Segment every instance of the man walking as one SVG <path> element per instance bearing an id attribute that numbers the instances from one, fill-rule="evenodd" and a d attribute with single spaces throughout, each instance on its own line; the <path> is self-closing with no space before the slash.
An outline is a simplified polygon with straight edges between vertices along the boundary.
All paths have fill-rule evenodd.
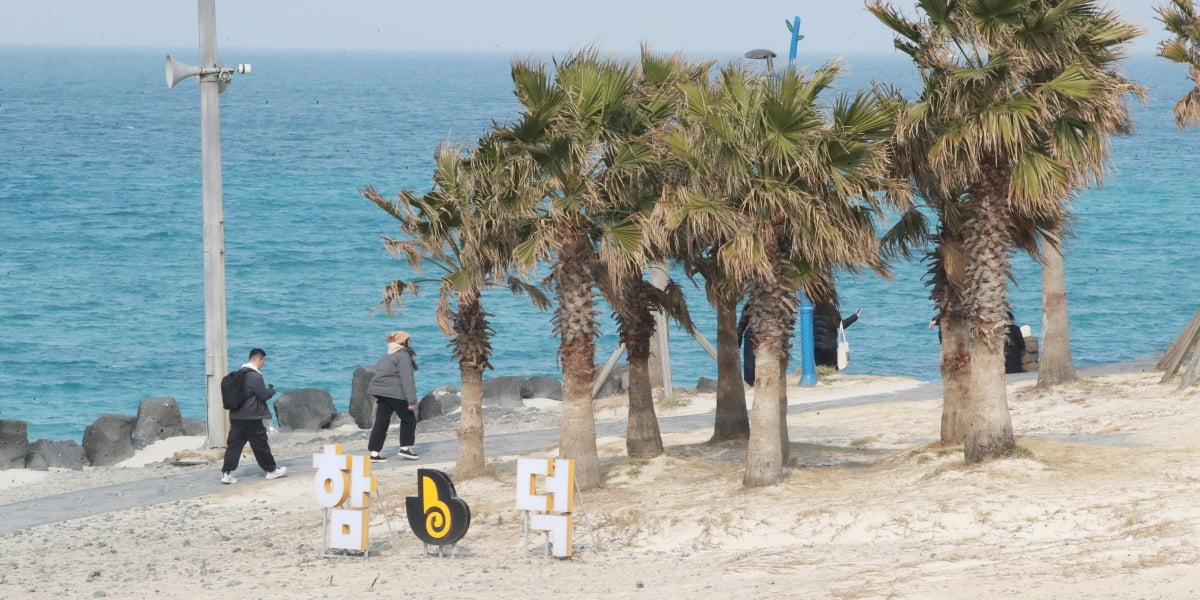
<path id="1" fill-rule="evenodd" d="M 248 442 L 258 464 L 266 473 L 267 480 L 283 477 L 287 474 L 287 467 L 278 467 L 270 449 L 264 420 L 272 419 L 267 402 L 275 393 L 273 385 L 265 385 L 261 369 L 265 361 L 265 351 L 260 348 L 253 348 L 249 354 L 249 360 L 241 367 L 245 372 L 245 386 L 247 398 L 239 408 L 230 411 L 230 429 L 222 472 L 222 483 L 229 484 L 236 483 L 237 479 L 233 477 L 233 472 L 238 466 L 242 451 Z"/>

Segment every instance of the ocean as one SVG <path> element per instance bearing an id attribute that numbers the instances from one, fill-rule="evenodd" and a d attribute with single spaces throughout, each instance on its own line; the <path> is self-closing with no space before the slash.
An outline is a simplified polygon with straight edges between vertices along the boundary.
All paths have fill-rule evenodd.
<path id="1" fill-rule="evenodd" d="M 185 416 L 204 418 L 204 329 L 199 100 L 194 77 L 168 91 L 162 70 L 165 54 L 195 64 L 196 49 L 0 48 L 0 308 L 0 418 L 27 421 L 30 439 L 76 439 L 102 413 L 134 414 L 142 398 L 174 396 Z M 433 320 L 436 286 L 408 300 L 394 317 L 373 310 L 387 281 L 414 278 L 404 262 L 386 254 L 380 237 L 397 233 L 397 223 L 360 195 L 369 184 L 390 197 L 401 189 L 427 190 L 435 146 L 444 139 L 472 141 L 493 122 L 516 118 L 507 54 L 336 52 L 221 49 L 223 64 L 252 63 L 253 74 L 237 76 L 221 99 L 229 364 L 239 366 L 252 346 L 267 349 L 266 378 L 279 389 L 329 389 L 339 410 L 347 410 L 352 372 L 385 351 L 385 334 L 396 329 L 410 330 L 419 357 L 418 391 L 457 381 L 457 367 Z M 1158 356 L 1200 306 L 1200 205 L 1194 191 L 1200 176 L 1188 166 L 1200 155 L 1200 130 L 1179 132 L 1172 123 L 1171 106 L 1189 87 L 1184 70 L 1155 57 L 1137 55 L 1126 63 L 1127 74 L 1148 88 L 1148 103 L 1135 103 L 1137 134 L 1113 141 L 1114 162 L 1103 187 L 1084 191 L 1074 203 L 1078 219 L 1065 256 L 1074 358 L 1080 366 Z M 871 275 L 838 277 L 844 313 L 862 307 L 862 319 L 847 331 L 852 351 L 850 373 L 939 378 L 937 333 L 925 327 L 933 312 L 922 277 L 927 267 L 918 262 L 896 264 L 890 281 Z M 484 297 L 495 330 L 494 375 L 558 375 L 551 315 L 502 290 Z M 839 88 L 850 92 L 877 80 L 915 91 L 917 78 L 902 56 L 848 56 Z M 1028 257 L 1015 255 L 1011 298 L 1017 319 L 1040 336 L 1040 269 Z M 671 331 L 673 382 L 686 388 L 715 375 L 715 363 L 685 332 Z M 715 341 L 713 314 L 700 289 L 682 280 L 700 328 Z M 617 345 L 615 327 L 604 308 L 596 361 L 602 364 Z M 800 65 L 816 65 L 832 57 L 801 55 Z"/>

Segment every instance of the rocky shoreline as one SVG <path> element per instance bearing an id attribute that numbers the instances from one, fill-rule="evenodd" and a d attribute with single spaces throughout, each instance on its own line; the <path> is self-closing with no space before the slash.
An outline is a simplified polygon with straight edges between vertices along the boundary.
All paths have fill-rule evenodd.
<path id="1" fill-rule="evenodd" d="M 44 471 L 51 469 L 82 470 L 86 467 L 104 467 L 118 464 L 158 441 L 174 437 L 204 436 L 207 430 L 205 420 L 183 417 L 174 397 L 141 399 L 136 415 L 105 413 L 86 428 L 81 440 L 29 440 L 27 424 L 19 420 L 0 420 L 0 470 L 21 469 Z M 366 365 L 355 370 L 347 411 L 338 411 L 329 392 L 321 389 L 307 388 L 285 391 L 271 402 L 281 432 L 316 432 L 341 429 L 349 425 L 359 430 L 369 431 L 374 422 L 374 401 L 365 390 L 374 372 L 374 365 Z M 523 417 L 526 400 L 533 399 L 562 402 L 562 387 L 559 378 L 546 376 L 500 376 L 484 380 L 483 393 L 484 416 L 489 425 Z M 435 387 L 423 397 L 419 405 L 419 432 L 457 428 L 457 411 L 461 404 L 461 394 L 456 385 L 446 384 Z M 625 391 L 627 365 L 621 365 L 609 375 L 599 393 L 605 396 Z"/>

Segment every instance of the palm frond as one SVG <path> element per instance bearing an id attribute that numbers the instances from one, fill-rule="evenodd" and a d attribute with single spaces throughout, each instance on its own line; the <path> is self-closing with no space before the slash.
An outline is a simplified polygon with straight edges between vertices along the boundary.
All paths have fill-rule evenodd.
<path id="1" fill-rule="evenodd" d="M 529 297 L 534 306 L 540 310 L 548 310 L 552 304 L 550 300 L 545 294 L 541 287 L 530 284 L 522 279 L 510 276 L 507 280 L 509 290 L 515 295 L 525 295 Z"/>
<path id="2" fill-rule="evenodd" d="M 1192 89 L 1180 99 L 1174 107 L 1175 123 L 1181 129 L 1200 124 L 1200 87 Z"/>

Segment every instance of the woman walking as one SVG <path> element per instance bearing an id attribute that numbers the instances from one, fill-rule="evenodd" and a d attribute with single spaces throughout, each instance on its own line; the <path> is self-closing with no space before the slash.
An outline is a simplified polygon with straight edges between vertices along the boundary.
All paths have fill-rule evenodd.
<path id="1" fill-rule="evenodd" d="M 416 461 L 419 457 L 412 449 L 415 439 L 417 397 L 414 374 L 418 367 L 414 360 L 415 354 L 410 345 L 410 335 L 404 331 L 395 331 L 387 336 L 388 352 L 377 361 L 375 373 L 368 386 L 368 393 L 375 397 L 377 403 L 375 419 L 368 445 L 371 462 L 382 462 L 388 460 L 381 454 L 393 412 L 400 416 L 399 449 L 397 457 Z"/>

